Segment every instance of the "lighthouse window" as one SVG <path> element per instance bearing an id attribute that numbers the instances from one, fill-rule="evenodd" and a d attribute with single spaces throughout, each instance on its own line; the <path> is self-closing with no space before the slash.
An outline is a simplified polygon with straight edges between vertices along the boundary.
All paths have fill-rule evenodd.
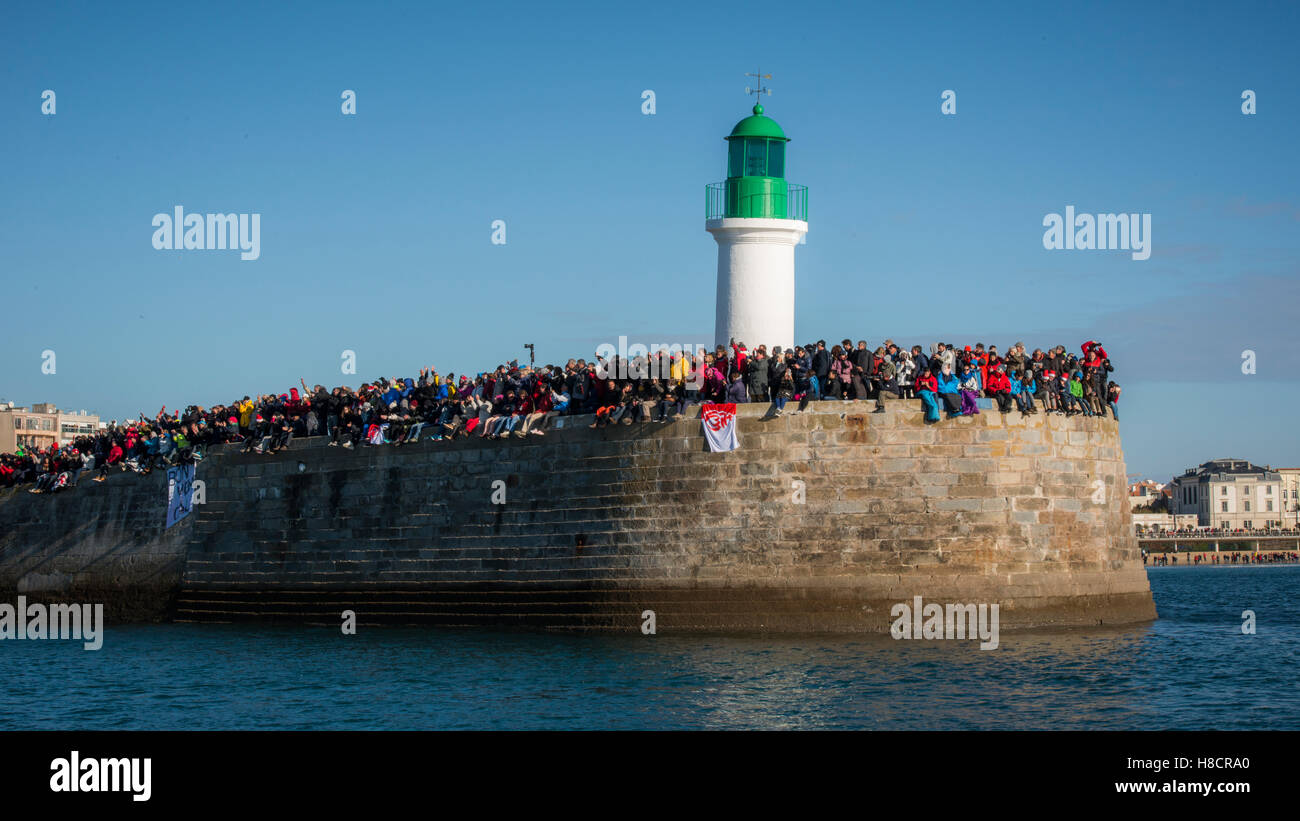
<path id="1" fill-rule="evenodd" d="M 767 141 L 759 139 L 745 140 L 746 148 L 746 161 L 745 176 L 753 176 L 760 177 L 767 176 Z"/>
<path id="2" fill-rule="evenodd" d="M 728 177 L 739 177 L 744 175 L 744 161 L 745 141 L 741 140 L 732 140 L 729 144 L 728 171 Z"/>
<path id="3" fill-rule="evenodd" d="M 774 140 L 769 142 L 768 151 L 767 176 L 777 178 L 784 177 L 784 142 Z"/>

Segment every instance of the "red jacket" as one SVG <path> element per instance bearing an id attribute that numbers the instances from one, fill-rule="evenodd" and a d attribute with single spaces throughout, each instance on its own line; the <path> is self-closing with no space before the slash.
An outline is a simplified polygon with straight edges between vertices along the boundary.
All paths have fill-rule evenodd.
<path id="1" fill-rule="evenodd" d="M 1099 359 L 1103 360 L 1109 358 L 1103 347 L 1095 341 L 1090 340 L 1082 344 L 1082 350 L 1085 360 L 1088 358 L 1090 353 L 1095 351 Z"/>
<path id="2" fill-rule="evenodd" d="M 937 380 L 933 373 L 927 370 L 916 377 L 915 384 L 916 391 L 927 390 L 933 392 L 937 391 Z"/>
<path id="3" fill-rule="evenodd" d="M 732 345 L 732 359 L 734 363 L 734 368 L 733 372 L 745 373 L 745 364 L 748 354 L 747 349 L 736 345 Z"/>
<path id="4" fill-rule="evenodd" d="M 990 372 L 987 384 L 987 389 L 992 392 L 1009 392 L 1011 387 L 1009 378 L 1005 373 L 994 370 Z"/>

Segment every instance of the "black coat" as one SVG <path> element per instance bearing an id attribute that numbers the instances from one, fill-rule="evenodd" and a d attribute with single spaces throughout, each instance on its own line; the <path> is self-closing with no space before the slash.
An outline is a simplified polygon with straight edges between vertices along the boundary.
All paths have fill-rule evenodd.
<path id="1" fill-rule="evenodd" d="M 820 349 L 814 353 L 812 361 L 812 367 L 813 371 L 817 376 L 820 382 L 824 382 L 830 371 L 831 363 L 831 358 L 829 352 L 824 349 Z"/>

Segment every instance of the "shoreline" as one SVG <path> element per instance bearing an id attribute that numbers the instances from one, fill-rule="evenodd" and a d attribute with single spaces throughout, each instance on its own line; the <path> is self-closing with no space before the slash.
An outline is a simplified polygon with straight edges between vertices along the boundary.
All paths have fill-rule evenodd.
<path id="1" fill-rule="evenodd" d="M 1229 557 L 1235 552 L 1239 556 L 1252 557 L 1256 555 L 1269 555 L 1277 553 L 1296 555 L 1294 550 L 1288 551 L 1261 551 L 1257 554 L 1252 551 L 1211 551 L 1205 551 L 1169 553 L 1148 553 L 1144 566 L 1148 569 L 1157 567 L 1163 568 L 1210 567 L 1248 567 L 1291 566 L 1300 565 L 1300 557 L 1283 561 L 1265 561 L 1261 562 L 1247 561 L 1213 563 L 1210 559 L 1217 555 L 1223 558 Z M 1160 556 L 1177 556 L 1177 563 L 1155 564 L 1154 559 Z M 1198 564 L 1195 560 L 1197 556 L 1202 557 Z"/>

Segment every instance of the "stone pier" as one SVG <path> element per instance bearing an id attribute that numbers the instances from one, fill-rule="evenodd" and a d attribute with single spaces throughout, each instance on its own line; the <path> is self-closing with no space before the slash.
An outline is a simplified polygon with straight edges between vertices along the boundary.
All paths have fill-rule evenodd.
<path id="1" fill-rule="evenodd" d="M 645 610 L 654 611 L 658 632 L 887 632 L 892 605 L 919 596 L 934 603 L 999 603 L 1002 628 L 1123 623 L 1153 619 L 1156 614 L 1130 519 L 1123 456 L 1115 420 L 996 413 L 924 423 L 918 402 L 902 400 L 873 415 L 871 402 L 815 402 L 806 413 L 764 419 L 765 406 L 740 406 L 738 452 L 709 453 L 695 407 L 689 419 L 591 430 L 580 416 L 544 436 L 502 441 L 466 440 L 345 449 L 308 439 L 275 456 L 239 455 L 231 445 L 215 449 L 197 468 L 207 499 L 185 523 L 163 532 L 164 476 L 118 475 L 50 497 L 9 491 L 0 496 L 0 588 L 103 598 L 121 618 L 162 617 L 186 621 L 290 620 L 338 625 L 342 610 L 354 610 L 360 624 L 510 625 L 573 630 L 639 630 Z"/>

